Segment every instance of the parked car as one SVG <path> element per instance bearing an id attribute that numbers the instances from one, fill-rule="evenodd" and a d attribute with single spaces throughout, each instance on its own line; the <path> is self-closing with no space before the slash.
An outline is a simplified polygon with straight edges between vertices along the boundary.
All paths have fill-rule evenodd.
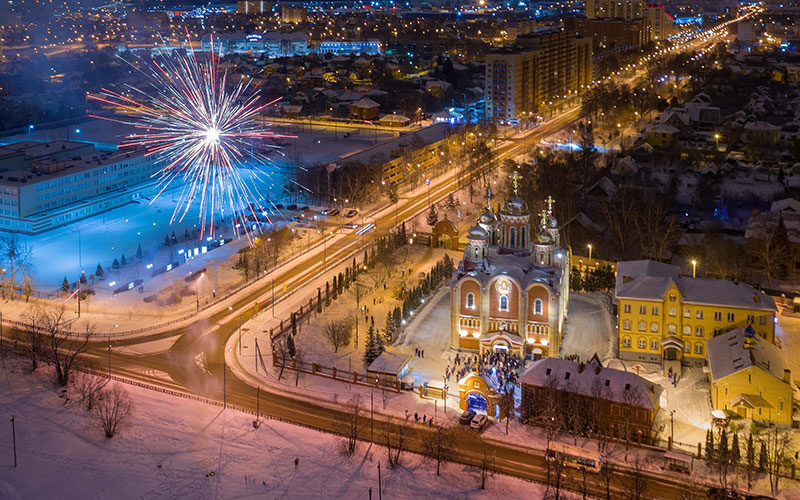
<path id="1" fill-rule="evenodd" d="M 352 229 L 356 229 L 358 228 L 358 224 L 354 223 L 348 223 L 344 225 L 345 228 Z"/>
<path id="2" fill-rule="evenodd" d="M 726 488 L 713 487 L 709 489 L 707 493 L 707 497 L 711 500 L 743 500 L 743 496 L 734 490 Z"/>
<path id="3" fill-rule="evenodd" d="M 296 204 L 291 204 L 287 206 L 288 211 L 289 210 L 293 210 L 291 211 L 297 210 L 297 208 L 298 208 Z"/>
<path id="4" fill-rule="evenodd" d="M 463 425 L 469 425 L 476 414 L 475 411 L 471 410 L 465 410 L 461 415 L 459 418 L 459 423 Z"/>
<path id="5" fill-rule="evenodd" d="M 358 214 L 358 210 L 356 209 L 351 209 L 346 212 L 345 217 L 350 218 L 351 218 L 357 215 Z"/>
<path id="6" fill-rule="evenodd" d="M 335 216 L 339 214 L 339 209 L 334 208 L 334 209 L 328 211 L 327 214 L 329 216 Z"/>
<path id="7" fill-rule="evenodd" d="M 274 206 L 276 207 L 275 208 L 279 210 L 283 210 L 285 208 L 283 204 L 278 204 Z"/>
<path id="8" fill-rule="evenodd" d="M 476 415 L 472 420 L 470 424 L 471 428 L 480 430 L 488 423 L 488 419 L 486 415 Z"/>

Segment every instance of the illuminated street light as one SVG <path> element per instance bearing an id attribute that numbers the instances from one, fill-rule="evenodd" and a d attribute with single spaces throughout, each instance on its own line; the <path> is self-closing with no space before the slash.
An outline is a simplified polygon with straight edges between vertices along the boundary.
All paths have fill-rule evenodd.
<path id="1" fill-rule="evenodd" d="M 693 270 L 693 278 L 696 278 L 696 269 L 698 261 L 696 259 L 692 259 L 691 262 Z"/>

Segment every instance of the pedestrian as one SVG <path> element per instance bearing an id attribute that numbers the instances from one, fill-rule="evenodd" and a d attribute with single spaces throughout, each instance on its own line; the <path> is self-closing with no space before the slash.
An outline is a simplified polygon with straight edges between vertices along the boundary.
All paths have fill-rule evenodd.
<path id="1" fill-rule="evenodd" d="M 299 463 L 299 458 L 296 457 L 294 461 L 295 468 L 297 468 Z"/>
<path id="2" fill-rule="evenodd" d="M 426 417 L 427 419 L 426 415 L 423 415 L 423 423 L 426 423 Z"/>
<path id="3" fill-rule="evenodd" d="M 428 423 L 429 423 L 429 427 L 432 427 L 432 423 L 433 419 L 430 419 Z"/>
<path id="4" fill-rule="evenodd" d="M 374 296 L 373 301 L 373 305 L 376 305 L 376 299 Z"/>
<path id="5" fill-rule="evenodd" d="M 409 413 L 407 409 L 405 411 L 405 417 L 407 421 L 409 417 Z"/>
<path id="6" fill-rule="evenodd" d="M 415 421 L 418 421 L 419 419 L 418 414 L 416 411 L 414 415 Z"/>

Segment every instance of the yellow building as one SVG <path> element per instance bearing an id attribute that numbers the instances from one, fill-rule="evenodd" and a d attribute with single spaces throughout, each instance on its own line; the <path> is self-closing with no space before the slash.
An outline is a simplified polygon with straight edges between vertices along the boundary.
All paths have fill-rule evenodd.
<path id="1" fill-rule="evenodd" d="M 776 307 L 772 298 L 747 284 L 732 281 L 681 276 L 679 267 L 652 261 L 624 261 L 618 263 L 614 300 L 617 307 L 619 355 L 622 359 L 662 363 L 666 371 L 669 367 L 678 372 L 681 365 L 702 366 L 706 357 L 706 341 L 736 328 L 750 326 L 756 334 L 771 344 L 774 340 L 774 322 Z"/>
<path id="2" fill-rule="evenodd" d="M 779 347 L 755 334 L 755 330 L 750 325 L 710 339 L 707 343 L 709 370 L 709 378 L 713 408 L 735 413 L 744 418 L 781 424 L 790 425 L 792 420 L 792 399 L 791 374 L 784 361 Z"/>

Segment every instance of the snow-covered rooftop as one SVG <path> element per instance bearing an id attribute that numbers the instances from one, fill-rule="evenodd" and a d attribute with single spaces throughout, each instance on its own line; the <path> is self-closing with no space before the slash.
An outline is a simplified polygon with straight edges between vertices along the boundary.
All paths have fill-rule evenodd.
<path id="1" fill-rule="evenodd" d="M 765 371 L 782 382 L 784 378 L 784 371 L 787 367 L 779 347 L 757 335 L 748 336 L 745 328 L 738 328 L 722 335 L 717 336 L 706 341 L 707 354 L 712 380 L 716 381 L 750 367 L 755 366 Z"/>
<path id="2" fill-rule="evenodd" d="M 661 386 L 650 382 L 634 373 L 604 367 L 594 364 L 581 364 L 577 362 L 559 358 L 543 358 L 533 363 L 520 377 L 520 383 L 540 387 L 553 387 L 554 383 L 559 390 L 630 404 L 651 410 L 658 408 L 660 395 L 663 390 Z"/>

